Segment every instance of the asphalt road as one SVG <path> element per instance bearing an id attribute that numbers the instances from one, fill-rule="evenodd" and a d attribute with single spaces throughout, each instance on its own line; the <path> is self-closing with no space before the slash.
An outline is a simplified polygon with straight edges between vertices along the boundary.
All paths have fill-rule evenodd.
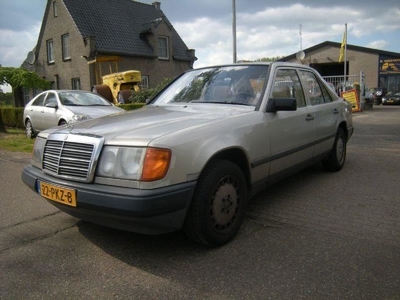
<path id="1" fill-rule="evenodd" d="M 343 170 L 337 173 L 325 173 L 320 166 L 299 173 L 265 190 L 251 202 L 246 220 L 235 240 L 221 248 L 207 249 L 191 242 L 180 232 L 159 236 L 147 236 L 110 229 L 84 222 L 60 212 L 26 187 L 20 179 L 21 169 L 30 161 L 27 154 L 0 152 L 0 204 L 0 299 L 393 299 L 400 299 L 400 107 L 375 106 L 373 110 L 354 114 L 355 133 L 348 145 L 347 161 Z"/>

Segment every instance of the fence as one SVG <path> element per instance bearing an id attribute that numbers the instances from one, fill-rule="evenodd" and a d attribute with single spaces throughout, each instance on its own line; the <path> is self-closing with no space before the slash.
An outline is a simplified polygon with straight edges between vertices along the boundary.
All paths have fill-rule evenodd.
<path id="1" fill-rule="evenodd" d="M 323 79 L 329 83 L 335 90 L 338 96 L 340 96 L 340 93 L 354 88 L 354 83 L 362 84 L 362 82 L 360 79 L 360 75 L 348 75 L 347 77 L 346 75 L 346 80 L 345 82 L 344 76 L 323 76 Z"/>

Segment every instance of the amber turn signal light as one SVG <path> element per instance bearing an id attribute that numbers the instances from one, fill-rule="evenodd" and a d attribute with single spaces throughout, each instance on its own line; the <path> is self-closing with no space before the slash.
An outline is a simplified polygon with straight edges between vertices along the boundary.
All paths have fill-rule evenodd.
<path id="1" fill-rule="evenodd" d="M 169 149 L 149 148 L 147 150 L 143 165 L 143 169 L 141 179 L 141 181 L 153 181 L 161 179 L 165 177 L 168 171 L 169 166 L 171 158 L 171 152 Z"/>

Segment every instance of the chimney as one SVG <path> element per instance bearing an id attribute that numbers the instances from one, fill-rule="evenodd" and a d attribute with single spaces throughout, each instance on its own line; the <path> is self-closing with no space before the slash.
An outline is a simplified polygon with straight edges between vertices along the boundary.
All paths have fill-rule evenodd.
<path id="1" fill-rule="evenodd" d="M 162 4 L 159 2 L 153 2 L 152 5 L 158 10 L 160 10 L 160 6 Z"/>

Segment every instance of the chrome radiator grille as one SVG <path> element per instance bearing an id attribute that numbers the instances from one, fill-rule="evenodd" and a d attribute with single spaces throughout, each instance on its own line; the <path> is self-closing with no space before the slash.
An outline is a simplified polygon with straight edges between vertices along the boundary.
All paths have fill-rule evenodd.
<path id="1" fill-rule="evenodd" d="M 43 169 L 62 176 L 68 176 L 76 178 L 87 179 L 90 169 L 90 165 L 94 146 L 86 144 L 70 142 L 48 140 L 45 147 L 43 161 Z"/>

